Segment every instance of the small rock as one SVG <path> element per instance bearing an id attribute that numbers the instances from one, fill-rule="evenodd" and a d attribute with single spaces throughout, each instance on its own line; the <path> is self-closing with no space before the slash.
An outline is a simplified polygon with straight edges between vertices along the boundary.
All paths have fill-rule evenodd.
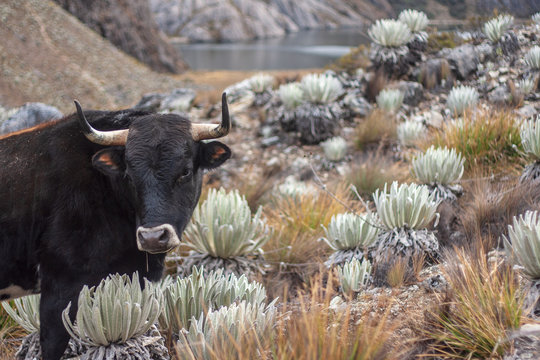
<path id="1" fill-rule="evenodd" d="M 279 136 L 272 136 L 270 137 L 265 138 L 261 141 L 261 145 L 263 148 L 278 144 L 280 141 L 280 140 Z"/>
<path id="2" fill-rule="evenodd" d="M 532 105 L 528 104 L 518 109 L 517 112 L 520 116 L 527 118 L 533 117 L 537 112 L 535 107 Z"/>
<path id="3" fill-rule="evenodd" d="M 488 100 L 493 103 L 498 104 L 503 104 L 507 103 L 510 99 L 510 94 L 506 86 L 505 85 L 501 85 L 499 86 L 498 86 L 492 91 L 488 94 Z"/>
<path id="4" fill-rule="evenodd" d="M 439 274 L 436 274 L 424 280 L 421 284 L 427 291 L 434 292 L 441 292 L 446 290 L 448 284 L 446 279 L 445 279 L 443 275 Z"/>
<path id="5" fill-rule="evenodd" d="M 470 74 L 476 71 L 478 66 L 479 60 L 477 53 L 474 46 L 470 44 L 465 44 L 451 50 L 446 57 L 452 69 L 457 75 L 458 79 L 463 80 L 467 79 Z"/>
<path id="6" fill-rule="evenodd" d="M 400 81 L 398 86 L 400 90 L 404 93 L 404 97 L 403 102 L 408 105 L 415 106 L 423 99 L 423 94 L 424 90 L 422 85 L 418 82 L 404 81 Z"/>
<path id="7" fill-rule="evenodd" d="M 63 117 L 63 113 L 55 107 L 41 103 L 27 103 L 22 106 L 4 122 L 0 126 L 0 134 L 4 134 L 21 130 L 27 128 L 32 127 L 45 122 L 62 118 Z"/>

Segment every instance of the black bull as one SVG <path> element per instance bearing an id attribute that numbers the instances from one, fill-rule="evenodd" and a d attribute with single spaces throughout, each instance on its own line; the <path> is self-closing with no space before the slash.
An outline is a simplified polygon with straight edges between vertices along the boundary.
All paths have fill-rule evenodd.
<path id="1" fill-rule="evenodd" d="M 0 301 L 41 291 L 41 329 L 40 338 L 44 360 L 58 360 L 65 350 L 69 337 L 61 322 L 61 312 L 71 300 L 71 317 L 75 315 L 78 295 L 83 285 L 95 285 L 110 273 L 138 273 L 155 282 L 162 276 L 165 252 L 177 244 L 200 196 L 203 170 L 218 167 L 231 156 L 229 148 L 220 142 L 203 142 L 199 140 L 225 136 L 230 126 L 224 93 L 222 125 L 192 124 L 185 118 L 174 114 L 160 115 L 130 110 L 114 112 L 82 111 L 77 102 L 78 112 L 54 123 L 0 137 Z"/>

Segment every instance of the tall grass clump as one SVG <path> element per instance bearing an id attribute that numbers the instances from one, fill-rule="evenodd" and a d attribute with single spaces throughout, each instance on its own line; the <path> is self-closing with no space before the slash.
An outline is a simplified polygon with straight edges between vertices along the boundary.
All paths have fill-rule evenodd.
<path id="1" fill-rule="evenodd" d="M 532 181 L 540 177 L 540 115 L 537 115 L 536 119 L 532 119 L 522 122 L 520 129 L 521 143 L 522 143 L 524 152 L 530 156 L 534 161 L 534 162 L 526 166 L 521 176 L 521 181 Z"/>
<path id="2" fill-rule="evenodd" d="M 426 331 L 426 336 L 435 341 L 431 346 L 432 355 L 448 359 L 474 359 L 501 358 L 510 348 L 512 343 L 506 340 L 509 332 L 519 329 L 521 321 L 523 296 L 520 292 L 516 273 L 502 261 L 489 261 L 481 246 L 474 254 L 458 248 L 454 259 L 450 259 L 448 264 L 443 271 L 452 291 L 439 309 L 432 316 L 432 328 Z"/>
<path id="3" fill-rule="evenodd" d="M 396 132 L 397 122 L 394 115 L 393 116 L 384 110 L 380 109 L 375 109 L 369 114 L 367 118 L 362 121 L 356 128 L 355 141 L 357 148 L 363 149 L 368 145 L 385 141 L 392 141 L 396 139 Z"/>
<path id="4" fill-rule="evenodd" d="M 424 153 L 414 158 L 411 165 L 411 172 L 416 179 L 421 183 L 427 185 L 435 195 L 436 200 L 444 200 L 455 201 L 462 192 L 461 186 L 457 183 L 463 174 L 465 159 L 453 149 L 443 148 L 436 148 L 432 146 Z"/>
<path id="5" fill-rule="evenodd" d="M 464 114 L 466 110 L 473 108 L 477 104 L 479 96 L 478 92 L 475 88 L 468 86 L 459 86 L 451 89 L 447 99 L 447 107 L 450 111 L 452 115 L 456 116 L 460 116 Z"/>
<path id="6" fill-rule="evenodd" d="M 344 211 L 344 206 L 326 192 L 317 191 L 291 196 L 279 195 L 270 200 L 264 211 L 270 225 L 277 229 L 264 247 L 267 261 L 283 270 L 289 271 L 302 277 L 307 276 L 319 268 L 321 260 L 328 256 L 329 250 L 325 243 L 317 240 L 325 234 L 322 226 L 328 226 L 332 217 Z M 336 197 L 351 207 L 350 192 L 346 185 L 342 184 L 329 189 Z"/>
<path id="7" fill-rule="evenodd" d="M 527 52 L 524 58 L 525 62 L 531 69 L 536 70 L 540 70 L 540 46 L 536 45 L 535 45 Z"/>
<path id="8" fill-rule="evenodd" d="M 78 308 L 74 324 L 69 316 L 70 303 L 62 314 L 62 319 L 65 327 L 72 338 L 86 348 L 83 357 L 99 360 L 129 356 L 137 358 L 168 359 L 168 351 L 155 325 L 161 311 L 162 295 L 157 291 L 153 284 L 145 279 L 145 287 L 141 289 L 137 272 L 131 278 L 126 275 L 110 275 L 95 287 L 84 286 L 79 295 Z"/>
<path id="9" fill-rule="evenodd" d="M 403 103 L 404 94 L 398 89 L 384 89 L 377 95 L 376 100 L 378 107 L 383 110 L 391 112 L 395 112 L 400 108 Z"/>
<path id="10" fill-rule="evenodd" d="M 384 229 L 380 232 L 375 257 L 379 259 L 383 259 L 390 255 L 402 256 L 408 258 L 418 255 L 426 255 L 432 258 L 438 257 L 439 244 L 437 239 L 432 231 L 426 229 L 434 219 L 438 217 L 437 208 L 439 204 L 427 186 L 414 184 L 400 184 L 393 182 L 389 189 L 385 186 L 382 191 L 377 190 L 372 196 L 377 210 L 377 214 Z"/>
<path id="11" fill-rule="evenodd" d="M 410 30 L 407 24 L 397 20 L 382 19 L 384 20 L 378 20 L 372 25 L 368 31 L 368 35 L 372 41 L 370 53 L 370 59 L 377 68 L 384 69 L 386 73 L 398 76 L 407 72 L 408 70 L 407 56 L 409 55 L 409 49 L 406 44 L 413 39 L 413 35 Z"/>
<path id="12" fill-rule="evenodd" d="M 324 228 L 325 232 L 324 240 L 334 252 L 325 264 L 328 266 L 332 266 L 336 264 L 341 264 L 352 259 L 361 259 L 368 256 L 367 251 L 375 242 L 379 231 L 377 218 L 370 212 L 360 215 L 349 213 L 338 214 L 332 217 L 328 228 Z"/>
<path id="13" fill-rule="evenodd" d="M 241 196 L 236 189 L 228 193 L 223 188 L 219 190 L 211 189 L 206 200 L 195 208 L 191 221 L 186 228 L 185 233 L 187 245 L 192 250 L 182 265 L 184 271 L 189 273 L 194 265 L 204 265 L 206 270 L 215 270 L 223 267 L 226 272 L 238 274 L 248 274 L 263 270 L 260 260 L 263 253 L 262 247 L 272 235 L 272 230 L 266 223 L 262 216 L 262 206 L 253 214 L 244 196 Z"/>
<path id="14" fill-rule="evenodd" d="M 480 167 L 484 167 L 493 173 L 493 168 L 506 168 L 520 162 L 519 157 L 522 147 L 519 127 L 515 120 L 515 115 L 510 112 L 500 111 L 479 112 L 474 118 L 472 114 L 466 114 L 458 124 L 446 123 L 442 129 L 434 133 L 433 137 L 427 142 L 426 148 L 432 145 L 439 148 L 443 147 L 452 148 L 466 158 L 465 171 L 476 170 Z"/>

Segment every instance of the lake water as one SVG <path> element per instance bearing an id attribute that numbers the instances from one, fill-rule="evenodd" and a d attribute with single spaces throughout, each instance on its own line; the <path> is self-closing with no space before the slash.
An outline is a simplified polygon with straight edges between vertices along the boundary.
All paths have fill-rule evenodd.
<path id="1" fill-rule="evenodd" d="M 369 39 L 362 29 L 338 29 L 334 30 L 313 30 L 294 33 L 282 38 L 264 39 L 239 43 L 204 43 L 179 45 L 183 58 L 193 70 L 266 70 L 289 69 L 316 68 L 325 66 L 348 52 L 350 48 L 369 43 Z"/>

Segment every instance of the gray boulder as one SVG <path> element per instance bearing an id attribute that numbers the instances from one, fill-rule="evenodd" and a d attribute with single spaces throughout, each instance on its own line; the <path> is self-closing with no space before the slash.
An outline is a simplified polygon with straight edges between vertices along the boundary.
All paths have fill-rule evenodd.
<path id="1" fill-rule="evenodd" d="M 139 102 L 134 107 L 134 108 L 146 111 L 159 112 L 157 111 L 180 112 L 187 112 L 191 106 L 196 94 L 194 90 L 187 88 L 178 88 L 167 94 L 159 93 L 153 93 L 144 95 Z"/>
<path id="2" fill-rule="evenodd" d="M 493 103 L 496 104 L 501 105 L 505 104 L 509 101 L 511 96 L 506 85 L 499 85 L 493 90 L 488 94 L 488 100 Z"/>
<path id="3" fill-rule="evenodd" d="M 404 93 L 404 97 L 403 102 L 408 105 L 415 106 L 423 99 L 423 91 L 424 91 L 423 87 L 420 83 L 416 82 L 406 81 L 400 81 L 398 85 L 399 90 Z"/>
<path id="4" fill-rule="evenodd" d="M 0 134 L 4 134 L 13 132 L 38 125 L 45 122 L 62 118 L 64 115 L 56 107 L 40 103 L 27 103 L 22 106 L 6 120 L 0 124 Z"/>
<path id="5" fill-rule="evenodd" d="M 465 44 L 450 50 L 446 56 L 451 68 L 456 75 L 458 79 L 463 80 L 467 79 L 469 75 L 470 75 L 476 71 L 479 61 L 478 55 L 474 46 L 470 44 Z"/>

